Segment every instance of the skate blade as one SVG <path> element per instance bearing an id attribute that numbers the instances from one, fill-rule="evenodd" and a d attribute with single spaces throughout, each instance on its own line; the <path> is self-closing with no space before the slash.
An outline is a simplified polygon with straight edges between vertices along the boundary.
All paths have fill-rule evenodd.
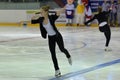
<path id="1" fill-rule="evenodd" d="M 57 78 L 61 77 L 61 74 L 57 75 L 54 76 Z"/>
<path id="2" fill-rule="evenodd" d="M 109 52 L 113 50 L 111 49 L 107 50 L 105 49 L 106 52 Z"/>

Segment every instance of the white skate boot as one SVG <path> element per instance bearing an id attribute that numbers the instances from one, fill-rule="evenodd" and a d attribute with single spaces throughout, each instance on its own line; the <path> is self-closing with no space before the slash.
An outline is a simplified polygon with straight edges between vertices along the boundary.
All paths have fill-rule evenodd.
<path id="1" fill-rule="evenodd" d="M 108 47 L 105 47 L 105 51 L 112 51 L 112 49 Z"/>
<path id="2" fill-rule="evenodd" d="M 60 70 L 56 70 L 55 73 L 55 77 L 61 77 L 61 73 Z"/>
<path id="3" fill-rule="evenodd" d="M 71 66 L 72 64 L 72 58 L 70 58 L 72 57 L 68 58 L 68 61 Z"/>

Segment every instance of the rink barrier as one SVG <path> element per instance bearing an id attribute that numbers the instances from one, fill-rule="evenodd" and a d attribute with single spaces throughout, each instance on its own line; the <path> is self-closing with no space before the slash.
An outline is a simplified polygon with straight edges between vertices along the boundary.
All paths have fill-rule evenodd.
<path id="1" fill-rule="evenodd" d="M 1 14 L 0 12 L 1 16 L 0 14 L 0 26 L 16 26 L 14 27 L 18 26 L 16 27 L 23 27 L 21 26 L 28 27 L 39 27 L 39 25 L 37 24 L 33 25 L 35 24 L 30 24 L 30 23 L 31 18 L 36 14 L 34 13 L 39 12 L 39 8 L 38 10 L 0 10 Z M 66 25 L 66 17 L 64 12 L 63 12 L 56 21 L 56 26 L 59 27 L 65 27 Z M 76 21 L 76 16 L 77 18 L 76 13 L 73 20 L 74 25 L 73 23 L 73 27 L 76 27 L 77 26 Z M 59 9 L 56 8 L 57 9 L 52 9 L 49 11 L 56 11 L 60 9 L 58 8 Z M 96 27 L 97 25 L 95 25 L 96 23 L 95 21 L 95 23 L 93 22 L 91 26 L 95 27 L 94 26 L 94 24 Z M 53 13 L 49 13 L 49 15 L 55 14 Z M 85 25 L 80 25 L 83 26 Z"/>
<path id="2" fill-rule="evenodd" d="M 2 23 L 4 22 L 0 23 L 1 28 L 2 27 L 5 26 L 5 27 L 9 26 L 14 27 L 39 27 L 39 24 L 33 24 L 24 22 L 12 23 Z M 56 23 L 56 26 L 59 27 L 66 27 L 66 24 L 62 23 L 64 24 L 58 23 Z M 78 25 L 76 24 L 74 24 L 70 27 L 84 27 L 85 25 L 76 26 Z M 88 27 L 98 27 L 98 25 L 96 24 L 92 24 Z"/>

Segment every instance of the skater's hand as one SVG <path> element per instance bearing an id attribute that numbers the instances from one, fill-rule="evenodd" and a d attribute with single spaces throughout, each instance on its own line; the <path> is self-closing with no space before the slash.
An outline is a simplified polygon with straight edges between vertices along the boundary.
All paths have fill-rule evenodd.
<path id="1" fill-rule="evenodd" d="M 41 15 L 39 14 L 35 14 L 32 18 L 32 20 L 35 20 L 41 17 Z"/>
<path id="2" fill-rule="evenodd" d="M 40 18 L 41 17 L 42 17 L 41 13 L 41 9 L 39 12 L 34 13 L 33 18 L 32 16 L 32 20 L 35 20 Z"/>

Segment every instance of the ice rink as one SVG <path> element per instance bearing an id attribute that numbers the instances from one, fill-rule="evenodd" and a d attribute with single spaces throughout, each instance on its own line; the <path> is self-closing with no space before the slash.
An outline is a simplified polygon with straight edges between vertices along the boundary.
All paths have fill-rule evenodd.
<path id="1" fill-rule="evenodd" d="M 115 28 L 111 27 L 112 34 L 111 36 L 110 47 L 113 51 L 106 52 L 104 51 L 105 39 L 104 34 L 100 32 L 99 31 L 97 27 L 60 27 L 58 28 L 62 35 L 65 43 L 65 47 L 67 48 L 71 55 L 72 56 L 73 64 L 72 66 L 69 65 L 67 60 L 64 54 L 59 50 L 58 46 L 56 47 L 56 51 L 59 64 L 62 75 L 62 77 L 58 78 L 54 78 L 54 69 L 52 61 L 50 51 L 49 53 L 48 43 L 47 39 L 43 39 L 40 34 L 39 28 L 27 27 L 12 27 L 8 26 L 10 27 L 0 27 L 0 80 L 119 80 L 120 78 L 120 27 Z"/>

